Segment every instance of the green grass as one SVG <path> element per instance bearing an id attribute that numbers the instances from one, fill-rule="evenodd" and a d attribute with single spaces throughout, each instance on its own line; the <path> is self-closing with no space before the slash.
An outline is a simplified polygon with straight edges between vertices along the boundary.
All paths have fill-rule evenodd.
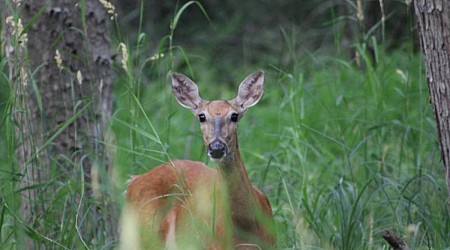
<path id="1" fill-rule="evenodd" d="M 277 224 L 278 243 L 280 248 L 302 248 L 373 249 L 387 246 L 380 235 L 384 229 L 391 229 L 404 236 L 409 245 L 415 249 L 443 248 L 448 246 L 450 218 L 447 202 L 448 198 L 435 134 L 433 116 L 428 103 L 427 89 L 420 55 L 399 50 L 390 55 L 380 54 L 377 68 L 368 65 L 362 70 L 343 60 L 326 57 L 306 58 L 296 66 L 301 70 L 289 72 L 277 67 L 269 66 L 263 69 L 267 72 L 265 95 L 259 104 L 248 111 L 245 118 L 241 121 L 239 134 L 241 147 L 249 174 L 253 182 L 267 193 L 272 203 Z M 177 158 L 207 161 L 197 121 L 190 112 L 178 106 L 171 95 L 166 74 L 162 74 L 144 88 L 139 99 L 151 121 L 151 125 L 144 119 L 135 120 L 129 116 L 126 94 L 116 102 L 124 110 L 116 113 L 118 119 L 135 123 L 145 131 L 152 131 L 152 125 L 161 139 L 163 146 L 150 140 L 142 133 L 136 133 L 133 139 L 120 135 L 128 133 L 129 128 L 116 124 L 117 145 L 130 145 L 131 140 L 135 144 L 126 151 L 118 150 L 117 159 L 124 161 L 117 165 L 123 175 L 144 172 L 166 159 L 165 152 L 173 159 Z M 197 80 L 204 98 L 234 98 L 236 84 L 244 77 L 236 78 L 233 85 L 204 81 L 202 71 L 192 66 L 197 74 Z M 162 152 L 148 153 L 142 157 L 150 148 Z M 166 65 L 163 61 L 154 68 Z M 115 92 L 123 93 L 123 86 Z M 149 154 L 158 160 L 148 159 Z M 319 62 L 310 66 L 309 61 Z"/>
<path id="2" fill-rule="evenodd" d="M 377 63 L 373 66 L 363 43 L 356 47 L 362 56 L 363 66 L 358 68 L 352 60 L 342 57 L 311 52 L 303 53 L 291 49 L 299 46 L 293 35 L 283 29 L 285 40 L 280 55 L 260 55 L 260 61 L 250 62 L 242 60 L 241 64 L 224 66 L 235 69 L 225 77 L 216 77 L 215 70 L 223 65 L 210 64 L 218 59 L 199 47 L 189 50 L 177 42 L 175 25 L 168 36 L 162 40 L 160 48 L 155 51 L 148 49 L 153 41 L 143 33 L 137 34 L 137 45 L 127 45 L 129 57 L 127 72 L 119 62 L 115 66 L 116 72 L 114 113 L 111 119 L 111 139 L 104 143 L 112 150 L 116 185 L 120 191 L 106 190 L 115 196 L 111 204 L 123 205 L 123 194 L 128 176 L 142 173 L 169 159 L 190 159 L 208 162 L 197 121 L 189 111 L 179 106 L 172 96 L 167 76 L 172 70 L 192 75 L 205 99 L 230 99 L 235 96 L 237 86 L 247 74 L 259 69 L 266 71 L 265 95 L 259 104 L 249 110 L 239 124 L 239 142 L 248 173 L 253 183 L 268 195 L 274 212 L 279 249 L 388 249 L 381 236 L 383 230 L 390 229 L 401 235 L 412 249 L 444 249 L 450 247 L 450 212 L 446 187 L 435 128 L 434 118 L 429 102 L 422 57 L 407 47 L 388 52 L 375 44 Z M 68 199 L 81 192 L 83 185 L 78 182 L 60 182 L 56 179 L 49 183 L 58 191 L 50 201 L 55 208 L 67 209 L 66 218 L 44 217 L 45 226 L 53 229 L 55 224 L 59 230 L 50 235 L 41 235 L 21 220 L 17 202 L 18 177 L 14 157 L 15 142 L 11 134 L 16 125 L 10 122 L 10 106 L 15 96 L 11 93 L 12 84 L 6 76 L 7 68 L 2 54 L 1 101 L 1 140 L 0 151 L 3 156 L 0 160 L 1 192 L 0 223 L 0 249 L 17 248 L 23 231 L 47 248 L 61 248 L 55 242 L 67 248 L 113 248 L 118 242 L 97 242 L 92 239 L 101 238 L 93 234 L 90 239 L 80 238 L 72 220 L 76 216 L 84 224 L 83 220 L 92 218 L 77 214 L 77 208 L 64 206 Z M 154 54 L 165 54 L 161 59 L 150 59 Z M 82 173 L 75 169 L 71 175 L 80 177 Z M 199 6 L 192 4 L 185 12 Z M 119 36 L 116 43 L 127 40 Z M 253 53 L 249 47 L 243 53 Z"/>

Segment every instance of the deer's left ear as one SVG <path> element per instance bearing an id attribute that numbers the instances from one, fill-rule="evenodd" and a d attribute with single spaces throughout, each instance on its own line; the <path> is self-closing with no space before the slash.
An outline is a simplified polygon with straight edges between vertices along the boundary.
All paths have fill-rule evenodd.
<path id="1" fill-rule="evenodd" d="M 264 76 L 264 71 L 258 71 L 247 76 L 241 84 L 240 84 L 237 96 L 233 101 L 237 106 L 240 110 L 242 112 L 248 108 L 254 105 L 259 101 L 263 94 Z"/>
<path id="2" fill-rule="evenodd" d="M 181 106 L 188 108 L 195 112 L 199 107 L 203 99 L 200 97 L 197 85 L 190 79 L 186 76 L 182 74 L 177 73 L 173 73 L 171 79 L 172 77 L 172 89 L 174 96 L 175 94 L 176 99 Z"/>

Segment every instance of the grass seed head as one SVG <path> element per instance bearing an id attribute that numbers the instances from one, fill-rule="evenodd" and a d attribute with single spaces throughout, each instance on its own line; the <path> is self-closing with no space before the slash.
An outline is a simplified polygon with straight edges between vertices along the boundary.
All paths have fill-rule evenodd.
<path id="1" fill-rule="evenodd" d="M 77 80 L 80 86 L 82 84 L 82 80 L 83 80 L 81 72 L 78 70 L 77 73 L 76 78 L 77 76 Z"/>
<path id="2" fill-rule="evenodd" d="M 113 20 L 117 19 L 117 13 L 115 11 L 115 7 L 112 3 L 107 1 L 108 0 L 99 0 L 99 1 L 103 6 L 106 10 L 108 15 L 109 15 L 111 20 Z"/>
<path id="3" fill-rule="evenodd" d="M 17 41 L 20 46 L 25 47 L 28 40 L 27 33 L 23 33 L 23 31 L 24 29 L 20 18 L 16 19 L 12 16 L 8 16 L 5 20 L 5 23 L 9 25 L 12 29 L 12 34 L 13 36 Z"/>
<path id="4" fill-rule="evenodd" d="M 58 69 L 61 70 L 63 69 L 62 64 L 62 58 L 59 52 L 59 50 L 56 50 L 55 56 L 54 58 L 57 64 Z"/>
<path id="5" fill-rule="evenodd" d="M 122 55 L 122 61 L 121 59 L 122 66 L 126 73 L 127 72 L 128 74 L 128 65 L 127 67 L 128 59 L 128 54 L 126 46 L 124 43 L 120 43 L 119 46 L 120 51 L 121 49 Z"/>

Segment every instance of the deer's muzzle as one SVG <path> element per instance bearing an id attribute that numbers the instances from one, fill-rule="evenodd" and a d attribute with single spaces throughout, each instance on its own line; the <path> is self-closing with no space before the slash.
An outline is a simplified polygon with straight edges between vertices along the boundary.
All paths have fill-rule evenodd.
<path id="1" fill-rule="evenodd" d="M 215 140 L 209 144 L 207 148 L 207 152 L 209 157 L 216 160 L 223 158 L 227 153 L 228 150 L 226 144 L 219 140 Z"/>

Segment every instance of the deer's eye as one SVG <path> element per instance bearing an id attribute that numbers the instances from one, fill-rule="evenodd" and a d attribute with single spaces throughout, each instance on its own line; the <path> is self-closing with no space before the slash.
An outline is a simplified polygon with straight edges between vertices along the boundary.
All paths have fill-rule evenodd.
<path id="1" fill-rule="evenodd" d="M 233 122 L 237 122 L 238 121 L 238 117 L 239 117 L 237 113 L 232 113 L 231 117 L 231 121 Z"/>
<path id="2" fill-rule="evenodd" d="M 206 116 L 204 114 L 200 114 L 199 116 L 198 114 L 199 120 L 201 123 L 202 123 L 206 121 Z"/>

